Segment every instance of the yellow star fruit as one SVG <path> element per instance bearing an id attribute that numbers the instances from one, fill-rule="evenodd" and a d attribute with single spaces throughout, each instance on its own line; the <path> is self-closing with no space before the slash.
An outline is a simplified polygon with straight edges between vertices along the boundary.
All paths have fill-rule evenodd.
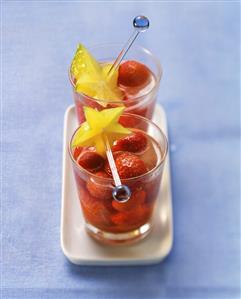
<path id="1" fill-rule="evenodd" d="M 96 150 L 100 155 L 105 156 L 106 154 L 106 137 L 110 145 L 111 147 L 116 139 L 117 140 L 122 137 L 130 134 L 131 132 L 130 130 L 124 127 L 118 122 L 120 117 L 124 110 L 124 107 L 120 107 L 101 110 L 103 111 L 98 111 L 92 108 L 88 107 L 84 107 L 84 111 L 86 119 L 86 123 L 85 121 L 76 132 L 72 142 L 72 147 L 80 146 L 83 147 L 88 147 L 95 146 Z"/>
<path id="2" fill-rule="evenodd" d="M 77 49 L 71 65 L 71 75 L 76 79 L 75 87 L 76 91 L 83 93 L 98 100 L 105 100 L 97 102 L 106 108 L 108 101 L 121 101 L 123 98 L 123 92 L 119 89 L 117 85 L 118 75 L 118 69 L 108 78 L 108 72 L 112 64 L 99 64 L 95 59 L 81 43 Z"/>

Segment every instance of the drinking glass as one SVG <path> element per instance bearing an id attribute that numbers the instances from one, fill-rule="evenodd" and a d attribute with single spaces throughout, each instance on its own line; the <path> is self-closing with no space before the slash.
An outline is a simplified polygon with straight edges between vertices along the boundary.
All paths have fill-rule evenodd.
<path id="1" fill-rule="evenodd" d="M 153 55 L 150 51 L 140 46 L 136 45 L 132 45 L 125 58 L 125 60 L 135 60 L 147 66 L 150 70 L 153 76 L 153 85 L 151 89 L 147 91 L 143 88 L 139 94 L 139 96 L 128 98 L 124 100 L 117 101 L 102 99 L 96 99 L 89 96 L 83 93 L 76 92 L 75 87 L 75 78 L 72 77 L 69 70 L 69 78 L 73 89 L 73 93 L 77 117 L 80 125 L 85 119 L 83 108 L 84 106 L 88 106 L 94 108 L 98 110 L 102 110 L 106 108 L 111 108 L 119 106 L 124 104 L 126 108 L 125 112 L 139 115 L 151 119 L 153 114 L 154 109 L 161 78 L 162 76 L 162 68 L 158 58 Z M 89 49 L 95 58 L 101 63 L 113 63 L 123 45 L 119 44 L 106 44 L 102 45 L 99 45 Z"/>
<path id="2" fill-rule="evenodd" d="M 145 151 L 139 154 L 141 159 L 147 163 L 153 163 L 154 167 L 150 170 L 140 176 L 121 180 L 123 184 L 129 187 L 135 200 L 131 199 L 125 203 L 118 202 L 113 198 L 112 193 L 114 186 L 114 182 L 112 178 L 108 177 L 101 177 L 81 167 L 76 161 L 74 157 L 74 150 L 70 147 L 76 131 L 73 135 L 69 147 L 69 152 L 72 163 L 80 205 L 85 221 L 85 226 L 88 233 L 94 238 L 106 243 L 112 244 L 125 243 L 144 238 L 151 230 L 153 223 L 153 210 L 158 201 L 163 200 L 158 196 L 159 192 L 164 164 L 168 149 L 168 143 L 166 137 L 160 128 L 151 121 L 141 116 L 130 114 L 123 114 L 118 121 L 123 125 L 133 130 L 144 131 L 148 139 L 149 145 Z M 150 154 L 150 143 L 155 150 Z M 134 123 L 134 126 L 130 127 L 130 123 Z"/>

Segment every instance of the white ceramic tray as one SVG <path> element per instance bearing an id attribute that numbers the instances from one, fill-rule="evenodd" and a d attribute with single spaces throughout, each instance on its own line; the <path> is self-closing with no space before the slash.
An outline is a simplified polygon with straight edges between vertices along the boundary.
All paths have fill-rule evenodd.
<path id="1" fill-rule="evenodd" d="M 160 194 L 161 199 L 155 212 L 154 219 L 154 226 L 150 234 L 145 239 L 131 245 L 113 246 L 103 245 L 92 239 L 86 232 L 84 226 L 84 221 L 80 207 L 76 188 L 73 175 L 71 162 L 68 153 L 67 147 L 72 134 L 77 127 L 74 106 L 71 106 L 66 110 L 64 123 L 63 168 L 62 191 L 61 231 L 61 246 L 64 254 L 72 263 L 82 265 L 131 265 L 152 264 L 157 263 L 167 256 L 171 249 L 173 241 L 172 199 L 171 192 L 171 181 L 169 163 L 169 154 L 167 157 L 162 182 Z M 165 111 L 160 105 L 156 105 L 153 121 L 160 126 L 167 135 L 167 125 Z"/>

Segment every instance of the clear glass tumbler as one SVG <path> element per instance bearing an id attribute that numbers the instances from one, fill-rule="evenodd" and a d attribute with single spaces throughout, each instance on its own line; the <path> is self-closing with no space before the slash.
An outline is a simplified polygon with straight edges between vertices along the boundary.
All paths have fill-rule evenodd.
<path id="1" fill-rule="evenodd" d="M 158 200 L 162 200 L 158 196 L 160 187 L 164 163 L 168 149 L 167 139 L 161 129 L 151 121 L 140 116 L 129 114 L 123 114 L 120 118 L 119 122 L 124 126 L 129 127 L 130 120 L 138 120 L 132 128 L 133 131 L 144 131 L 148 139 L 148 146 L 146 150 L 139 154 L 141 159 L 147 163 L 151 163 L 155 166 L 141 176 L 126 179 L 122 179 L 122 183 L 128 186 L 132 193 L 131 199 L 125 203 L 120 203 L 113 199 L 112 194 L 114 183 L 113 179 L 108 177 L 101 177 L 82 168 L 76 161 L 74 155 L 74 151 L 69 145 L 69 152 L 72 162 L 79 199 L 85 221 L 87 232 L 96 239 L 104 242 L 113 244 L 124 243 L 144 238 L 150 232 L 152 225 L 152 216 L 154 207 Z M 70 145 L 75 134 L 74 132 Z"/>
<path id="2" fill-rule="evenodd" d="M 144 48 L 139 46 L 133 45 L 126 55 L 125 60 L 135 60 L 147 66 L 150 70 L 153 76 L 153 83 L 151 88 L 146 91 L 144 89 L 140 92 L 138 96 L 129 98 L 119 101 L 112 101 L 111 99 L 105 100 L 97 100 L 85 94 L 76 92 L 75 89 L 75 78 L 72 77 L 69 70 L 69 77 L 71 84 L 73 88 L 73 93 L 76 110 L 77 117 L 80 124 L 85 121 L 85 118 L 83 110 L 83 106 L 88 106 L 94 108 L 98 110 L 102 110 L 106 108 L 100 103 L 105 103 L 107 108 L 111 108 L 119 106 L 124 104 L 126 107 L 125 112 L 135 114 L 151 119 L 152 117 L 154 108 L 162 74 L 162 68 L 158 58 L 153 55 L 150 51 Z M 113 63 L 115 59 L 119 54 L 120 50 L 123 46 L 122 44 L 105 44 L 90 48 L 90 51 L 97 60 L 101 63 Z"/>

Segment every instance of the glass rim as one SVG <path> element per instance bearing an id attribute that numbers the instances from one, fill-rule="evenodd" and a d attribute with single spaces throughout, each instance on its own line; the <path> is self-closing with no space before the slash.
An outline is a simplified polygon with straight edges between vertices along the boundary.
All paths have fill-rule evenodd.
<path id="1" fill-rule="evenodd" d="M 151 124 L 153 126 L 157 129 L 163 138 L 165 143 L 165 149 L 163 154 L 158 164 L 153 168 L 147 172 L 141 175 L 135 177 L 123 179 L 120 180 L 123 182 L 129 182 L 133 181 L 137 179 L 142 179 L 151 175 L 152 174 L 164 164 L 168 151 L 168 140 L 165 134 L 161 128 L 152 121 L 144 117 L 134 114 L 128 113 L 124 113 L 120 116 L 123 116 L 136 117 L 136 118 Z M 80 125 L 74 132 L 68 144 L 68 149 L 70 157 L 72 161 L 79 171 L 100 181 L 102 180 L 108 182 L 114 182 L 113 178 L 105 178 L 98 176 L 94 173 L 91 172 L 80 166 L 74 158 L 72 152 L 71 144 L 74 136 L 81 125 Z M 157 143 L 158 147 L 161 153 L 161 151 L 159 143 Z"/>
<path id="2" fill-rule="evenodd" d="M 136 48 L 142 51 L 146 54 L 152 57 L 157 67 L 158 71 L 156 75 L 155 73 L 156 81 L 153 87 L 149 91 L 144 94 L 140 96 L 125 100 L 124 102 L 129 102 L 127 103 L 138 101 L 143 98 L 147 97 L 150 94 L 156 89 L 159 84 L 162 77 L 163 71 L 162 66 L 158 58 L 150 51 L 146 48 L 137 44 L 131 47 Z M 75 84 L 73 81 L 71 74 L 71 64 L 68 70 L 68 75 L 70 82 L 76 93 L 85 97 L 89 99 L 89 100 L 110 104 L 118 104 L 123 103 L 123 99 L 121 100 L 116 101 L 104 99 L 97 99 L 87 95 L 87 94 L 81 92 L 77 92 L 75 89 Z M 123 46 L 123 44 L 119 43 L 104 43 L 95 45 L 89 47 L 90 50 L 102 47 L 115 46 L 120 46 L 120 50 Z"/>

